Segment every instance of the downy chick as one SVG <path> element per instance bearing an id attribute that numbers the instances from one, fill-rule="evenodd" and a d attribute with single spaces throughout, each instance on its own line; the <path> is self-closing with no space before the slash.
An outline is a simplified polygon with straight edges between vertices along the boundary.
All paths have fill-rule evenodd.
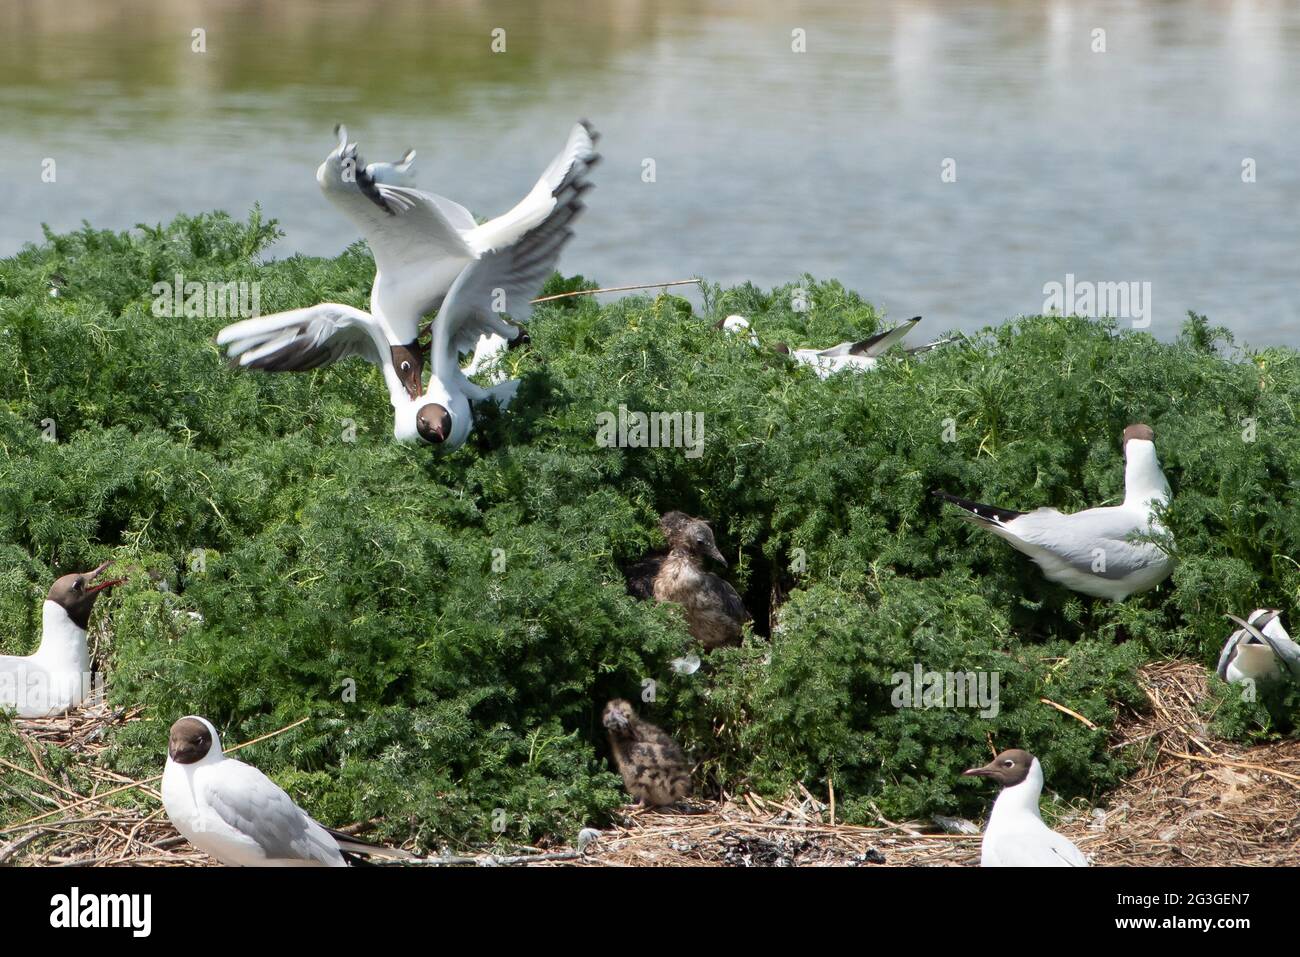
<path id="1" fill-rule="evenodd" d="M 603 723 L 607 731 L 614 762 L 621 775 L 626 789 L 633 799 L 648 806 L 657 807 L 673 804 L 691 795 L 690 765 L 681 747 L 661 729 L 641 719 L 626 700 L 616 699 L 607 703 L 603 713 Z"/>

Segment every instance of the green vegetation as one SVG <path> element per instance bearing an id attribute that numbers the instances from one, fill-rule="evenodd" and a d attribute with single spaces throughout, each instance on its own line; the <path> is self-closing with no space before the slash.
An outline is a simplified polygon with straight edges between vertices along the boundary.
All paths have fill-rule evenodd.
<path id="1" fill-rule="evenodd" d="M 538 308 L 530 348 L 509 354 L 525 384 L 509 414 L 486 413 L 467 447 L 450 455 L 392 444 L 390 411 L 377 372 L 358 361 L 300 376 L 232 372 L 211 341 L 223 320 L 154 318 L 151 286 L 172 279 L 260 282 L 263 313 L 332 299 L 365 307 L 374 265 L 361 244 L 334 260 L 258 261 L 276 231 L 255 213 L 246 224 L 210 214 L 124 235 L 85 229 L 0 262 L 0 643 L 6 653 L 29 653 L 39 630 L 39 603 L 54 574 L 116 556 L 131 578 L 97 609 L 112 622 L 104 657 L 113 703 L 146 706 L 145 719 L 117 732 L 106 760 L 136 778 L 160 772 L 169 723 L 192 711 L 213 719 L 231 745 L 311 715 L 307 724 L 244 753 L 328 824 L 380 817 L 383 836 L 432 844 L 570 836 L 623 801 L 598 722 L 603 702 L 657 681 L 657 700 L 640 706 L 702 761 L 697 785 L 783 794 L 798 781 L 823 794 L 830 776 L 845 820 L 983 811 L 989 790 L 957 776 L 997 747 L 1026 746 L 1041 757 L 1061 797 L 1097 799 L 1133 758 L 1107 748 L 1107 733 L 1123 707 L 1142 707 L 1135 671 L 1147 659 L 1187 655 L 1211 667 L 1231 626 L 1221 616 L 1267 604 L 1293 614 L 1300 591 L 1300 428 L 1300 355 L 1287 349 L 1240 350 L 1196 316 L 1177 343 L 1079 318 L 1022 317 L 917 359 L 893 357 L 874 373 L 825 381 L 710 325 L 733 311 L 747 316 L 762 336 L 794 345 L 836 342 L 888 325 L 855 293 L 810 278 L 774 291 L 708 288 L 703 311 L 669 294 L 601 303 L 583 296 Z M 1122 495 L 1121 428 L 1149 421 L 1175 495 L 1167 515 L 1180 565 L 1169 583 L 1119 605 L 1082 598 L 1045 581 L 1031 562 L 942 508 L 928 493 L 940 487 L 1005 506 L 1080 508 Z M 658 543 L 657 514 L 672 507 L 709 518 L 756 623 L 743 647 L 716 652 L 689 678 L 667 666 L 690 642 L 678 610 L 627 598 L 619 568 Z M 891 674 L 925 670 L 1001 672 L 1001 711 L 987 720 L 974 709 L 895 709 Z M 618 409 L 703 412 L 705 452 L 598 448 L 596 416 Z M 1270 713 L 1224 690 L 1234 734 L 1274 733 Z M 16 781 L 0 792 L 0 822 L 37 813 Z M 30 766 L 30 757 L 9 727 L 0 723 L 0 758 Z M 77 773 L 72 755 L 45 754 L 46 767 Z M 794 285 L 808 289 L 811 312 L 790 309 Z M 1096 730 L 1038 700 L 1045 697 L 1090 719 Z M 492 832 L 493 809 L 506 810 L 505 835 Z M 58 442 L 41 438 L 44 419 L 54 420 Z M 944 330 L 931 318 L 916 338 Z"/>

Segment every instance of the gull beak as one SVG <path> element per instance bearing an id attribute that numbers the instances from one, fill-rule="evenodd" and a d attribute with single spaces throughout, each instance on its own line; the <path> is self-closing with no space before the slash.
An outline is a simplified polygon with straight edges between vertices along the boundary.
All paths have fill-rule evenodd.
<path id="1" fill-rule="evenodd" d="M 969 769 L 962 772 L 962 776 L 970 776 L 985 777 L 992 776 L 996 770 L 994 764 L 992 762 L 988 765 L 976 768 Z"/>
<path id="2" fill-rule="evenodd" d="M 90 587 L 85 590 L 85 594 L 89 595 L 97 593 L 103 590 L 125 582 L 125 578 L 118 578 L 105 581 Z M 104 562 L 87 575 L 92 580 L 96 578 L 114 563 L 111 559 Z"/>

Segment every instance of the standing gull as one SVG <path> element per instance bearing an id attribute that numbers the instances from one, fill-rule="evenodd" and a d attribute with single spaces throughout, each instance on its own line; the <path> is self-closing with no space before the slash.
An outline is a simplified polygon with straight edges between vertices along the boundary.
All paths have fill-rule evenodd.
<path id="1" fill-rule="evenodd" d="M 116 579 L 93 583 L 112 563 L 106 561 L 90 572 L 65 575 L 55 581 L 47 594 L 42 611 L 42 638 L 37 650 L 32 656 L 0 656 L 0 711 L 14 710 L 21 719 L 58 715 L 83 702 L 89 695 L 91 688 L 90 659 L 87 638 L 89 616 L 100 593 L 124 580 Z"/>
<path id="2" fill-rule="evenodd" d="M 341 126 L 339 144 L 316 172 L 322 191 L 364 233 L 377 263 L 369 312 L 333 302 L 235 323 L 221 330 L 216 340 L 239 366 L 270 371 L 305 371 L 355 355 L 381 367 L 394 411 L 394 435 L 398 440 L 459 445 L 469 433 L 469 402 L 492 398 L 507 405 L 518 382 L 505 382 L 489 390 L 470 386 L 458 366 L 459 353 L 469 351 L 482 336 L 496 335 L 513 342 L 531 313 L 530 300 L 553 269 L 563 246 L 572 235 L 569 224 L 582 208 L 581 196 L 592 186 L 586 176 L 599 157 L 594 151 L 595 133 L 585 121 L 574 126 L 562 151 L 553 159 L 527 197 L 506 213 L 479 226 L 465 207 L 443 197 L 409 187 L 410 151 L 399 164 L 363 164 Z M 418 340 L 423 315 L 439 310 L 433 326 L 435 377 L 442 380 L 423 385 L 423 361 Z M 454 285 L 468 271 L 472 280 L 462 285 L 457 314 L 438 326 Z M 446 367 L 447 353 L 458 364 L 454 376 Z"/>
<path id="3" fill-rule="evenodd" d="M 1133 424 L 1124 429 L 1122 441 L 1125 457 L 1125 497 L 1122 505 L 1089 509 L 1068 515 L 1047 506 L 1028 513 L 982 504 L 939 491 L 933 494 L 963 509 L 965 518 L 1008 541 L 1013 547 L 1034 559 L 1048 579 L 1085 594 L 1120 601 L 1132 594 L 1152 589 L 1171 574 L 1175 562 L 1159 545 L 1140 539 L 1161 534 L 1166 530 L 1153 515 L 1153 509 L 1169 504 L 1170 490 L 1157 458 L 1152 428 L 1143 424 Z"/>
<path id="4" fill-rule="evenodd" d="M 225 865 L 255 867 L 280 866 L 348 866 L 351 859 L 373 856 L 407 860 L 412 856 L 397 849 L 381 848 L 322 826 L 294 803 L 287 793 L 254 767 L 224 755 L 216 729 L 206 718 L 190 715 L 175 722 L 170 730 L 168 756 L 160 788 L 165 810 L 176 829 L 195 846 Z"/>
<path id="5" fill-rule="evenodd" d="M 1071 841 L 1047 827 L 1040 817 L 1039 801 L 1044 779 L 1040 763 L 1033 755 L 1021 748 L 1001 752 L 988 765 L 964 771 L 964 775 L 992 778 L 1004 788 L 996 799 L 986 826 L 981 848 L 981 867 L 1088 867 L 1087 858 Z"/>
<path id="6" fill-rule="evenodd" d="M 1240 626 L 1229 638 L 1222 651 L 1217 668 L 1218 676 L 1229 683 L 1257 682 L 1266 683 L 1287 679 L 1294 681 L 1300 680 L 1300 648 L 1283 627 L 1279 610 L 1255 609 L 1246 622 L 1232 615 L 1226 616 Z"/>

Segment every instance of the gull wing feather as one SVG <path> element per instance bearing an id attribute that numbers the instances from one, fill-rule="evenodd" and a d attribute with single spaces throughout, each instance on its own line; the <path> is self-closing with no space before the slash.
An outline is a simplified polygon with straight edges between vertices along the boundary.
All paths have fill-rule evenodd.
<path id="1" fill-rule="evenodd" d="M 529 193 L 514 207 L 505 213 L 476 227 L 465 236 L 466 241 L 477 253 L 499 249 L 517 242 L 528 232 L 540 226 L 555 214 L 557 208 L 572 200 L 571 193 L 576 191 L 579 195 L 589 187 L 585 176 L 600 158 L 594 147 L 599 136 L 587 121 L 581 121 L 572 128 L 564 147 L 550 163 Z"/>
<path id="2" fill-rule="evenodd" d="M 196 798 L 214 812 L 224 823 L 253 842 L 269 861 L 295 862 L 331 866 L 346 866 L 336 841 L 280 788 L 256 768 L 233 759 L 226 759 L 195 781 Z"/>

